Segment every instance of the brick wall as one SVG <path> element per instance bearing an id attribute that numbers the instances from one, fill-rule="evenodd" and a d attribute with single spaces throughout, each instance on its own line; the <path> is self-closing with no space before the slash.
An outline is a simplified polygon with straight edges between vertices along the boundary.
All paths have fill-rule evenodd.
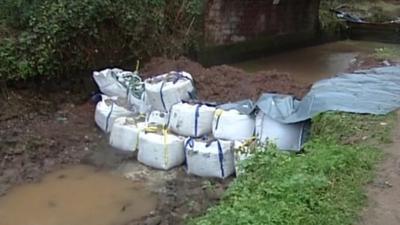
<path id="1" fill-rule="evenodd" d="M 310 32 L 316 32 L 318 21 L 319 0 L 207 0 L 204 23 L 205 46 L 212 46 L 225 45 L 249 41 L 261 37 L 287 35 L 293 34 L 293 38 L 296 38 L 296 33 L 309 31 Z"/>

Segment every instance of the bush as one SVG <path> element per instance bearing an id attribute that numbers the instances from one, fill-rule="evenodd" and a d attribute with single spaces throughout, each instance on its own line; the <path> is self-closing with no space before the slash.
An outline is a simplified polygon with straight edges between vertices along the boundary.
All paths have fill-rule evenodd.
<path id="1" fill-rule="evenodd" d="M 0 37 L 0 74 L 3 79 L 25 79 L 39 75 L 45 78 L 56 75 L 69 74 L 82 70 L 94 69 L 106 66 L 116 66 L 133 64 L 135 58 L 145 58 L 151 55 L 168 55 L 179 54 L 191 44 L 191 40 L 195 39 L 193 29 L 200 15 L 202 4 L 201 0 L 190 1 L 182 0 L 137 0 L 133 1 L 113 0 L 46 0 L 42 1 L 26 0 L 13 1 L 9 0 L 3 0 L 3 4 L 7 5 L 1 14 L 0 18 L 9 27 L 16 30 L 17 35 L 13 37 Z M 23 10 L 21 20 L 17 22 L 16 15 L 11 12 L 20 6 L 25 6 L 15 12 Z"/>

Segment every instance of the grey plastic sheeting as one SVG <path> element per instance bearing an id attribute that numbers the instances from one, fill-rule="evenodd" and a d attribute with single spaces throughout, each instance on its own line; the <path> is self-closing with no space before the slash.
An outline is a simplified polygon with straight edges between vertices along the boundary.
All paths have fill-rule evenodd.
<path id="1" fill-rule="evenodd" d="M 383 67 L 366 70 L 360 70 L 353 73 L 347 73 L 328 79 L 322 80 L 314 84 L 309 92 L 301 101 L 297 100 L 292 96 L 273 94 L 263 94 L 256 104 L 259 109 L 271 118 L 283 123 L 293 123 L 303 121 L 309 119 L 322 112 L 331 111 L 339 111 L 357 113 L 377 114 L 378 115 L 386 114 L 399 108 L 400 106 L 400 66 L 394 67 Z"/>
<path id="2" fill-rule="evenodd" d="M 255 106 L 254 102 L 249 99 L 241 101 L 232 103 L 228 103 L 221 105 L 217 106 L 217 108 L 225 110 L 236 110 L 240 112 L 241 113 L 248 115 L 252 114 L 254 111 L 256 106 Z"/>

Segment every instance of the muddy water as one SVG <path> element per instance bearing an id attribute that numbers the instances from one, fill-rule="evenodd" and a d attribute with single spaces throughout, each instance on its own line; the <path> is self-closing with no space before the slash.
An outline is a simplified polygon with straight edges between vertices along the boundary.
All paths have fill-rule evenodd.
<path id="1" fill-rule="evenodd" d="M 0 199 L 0 225 L 119 225 L 124 224 L 130 220 L 137 219 L 149 214 L 156 206 L 156 198 L 150 194 L 142 183 L 135 183 L 106 172 L 100 172 L 90 167 L 79 166 L 55 172 L 45 177 L 42 182 L 35 184 L 24 185 L 11 190 L 8 194 Z"/>
<path id="2" fill-rule="evenodd" d="M 232 65 L 241 68 L 249 72 L 255 72 L 265 70 L 276 70 L 291 73 L 297 81 L 308 84 L 313 83 L 321 79 L 330 77 L 342 72 L 345 72 L 355 60 L 355 58 L 360 54 L 370 54 L 374 52 L 376 48 L 389 47 L 392 45 L 374 42 L 346 41 L 341 41 L 290 51 L 268 57 L 243 62 Z"/>

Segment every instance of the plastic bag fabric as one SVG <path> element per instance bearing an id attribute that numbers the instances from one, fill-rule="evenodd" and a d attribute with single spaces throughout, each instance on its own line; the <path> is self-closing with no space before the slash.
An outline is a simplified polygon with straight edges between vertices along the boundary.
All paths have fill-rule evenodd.
<path id="1" fill-rule="evenodd" d="M 248 99 L 246 100 L 244 100 L 236 102 L 223 104 L 218 106 L 217 108 L 220 109 L 227 111 L 231 110 L 235 110 L 241 113 L 241 114 L 250 115 L 255 111 L 256 107 L 256 106 L 252 100 Z"/>
<path id="2" fill-rule="evenodd" d="M 184 72 L 177 72 L 173 71 L 167 74 L 160 75 L 156 77 L 145 80 L 145 86 L 147 101 L 150 106 L 152 111 L 153 110 L 168 112 L 173 105 L 183 101 L 184 100 L 195 99 L 195 88 L 193 84 L 193 80 L 192 76 L 188 73 Z"/>
<path id="3" fill-rule="evenodd" d="M 308 136 L 310 121 L 305 121 L 296 123 L 288 124 L 282 123 L 275 120 L 271 118 L 263 112 L 259 111 L 256 116 L 256 135 L 260 142 L 264 144 L 275 144 L 279 150 L 293 151 L 297 152 L 301 150 L 303 145 L 305 141 Z"/>
<path id="4" fill-rule="evenodd" d="M 144 164 L 153 168 L 164 170 L 168 170 L 183 164 L 185 159 L 184 150 L 184 138 L 170 134 L 166 130 L 160 131 L 159 130 L 151 131 L 145 131 L 140 133 L 139 138 L 139 146 L 138 161 Z"/>
<path id="5" fill-rule="evenodd" d="M 184 136 L 196 137 L 200 137 L 212 133 L 212 122 L 215 110 L 215 108 L 206 105 L 200 104 L 193 105 L 185 103 L 180 103 L 173 106 L 170 113 L 169 129 L 178 134 Z"/>
<path id="6" fill-rule="evenodd" d="M 188 173 L 203 177 L 214 177 L 223 179 L 228 177 L 234 173 L 234 163 L 233 146 L 233 142 L 229 141 L 218 140 L 210 141 L 199 139 L 189 138 L 185 140 L 185 148 L 187 168 Z"/>
<path id="7" fill-rule="evenodd" d="M 99 72 L 95 71 L 93 74 L 93 77 L 99 88 L 102 93 L 108 96 L 114 96 L 121 97 L 125 98 L 127 95 L 127 90 L 125 86 L 121 83 L 118 81 L 118 77 L 117 75 L 122 73 L 124 71 L 123 70 L 116 68 L 112 69 L 106 69 Z"/>
<path id="8" fill-rule="evenodd" d="M 99 128 L 100 127 L 104 132 L 108 133 L 110 132 L 114 122 L 117 118 L 122 117 L 127 117 L 132 116 L 135 114 L 134 113 L 120 106 L 116 103 L 114 99 L 108 97 L 103 95 L 101 101 L 97 103 L 95 113 L 95 121 Z"/>
<path id="9" fill-rule="evenodd" d="M 219 109 L 218 108 L 215 112 L 214 118 L 212 123 L 213 135 L 216 138 L 221 139 L 225 139 L 234 141 L 237 140 L 239 141 L 248 139 L 252 137 L 254 133 L 255 127 L 255 119 L 249 115 L 243 114 L 236 110 L 232 110 L 226 111 Z"/>
<path id="10" fill-rule="evenodd" d="M 141 79 L 136 72 L 124 71 L 115 67 L 114 69 L 106 69 L 99 72 L 94 72 L 93 77 L 99 88 L 102 93 L 110 97 L 114 97 L 114 96 L 127 99 L 131 106 L 134 106 L 136 111 L 140 113 L 144 113 L 148 110 L 144 91 L 144 87 L 143 83 Z"/>
<path id="11" fill-rule="evenodd" d="M 164 127 L 168 125 L 169 118 L 169 114 L 165 112 L 155 111 L 153 111 L 149 113 L 146 118 L 146 123 L 150 125 L 162 126 Z"/>
<path id="12" fill-rule="evenodd" d="M 111 146 L 117 149 L 124 151 L 128 151 L 133 152 L 137 150 L 139 141 L 139 134 L 146 126 L 145 122 L 141 122 L 133 118 L 129 117 L 120 117 L 115 120 L 111 130 L 109 142 Z"/>

